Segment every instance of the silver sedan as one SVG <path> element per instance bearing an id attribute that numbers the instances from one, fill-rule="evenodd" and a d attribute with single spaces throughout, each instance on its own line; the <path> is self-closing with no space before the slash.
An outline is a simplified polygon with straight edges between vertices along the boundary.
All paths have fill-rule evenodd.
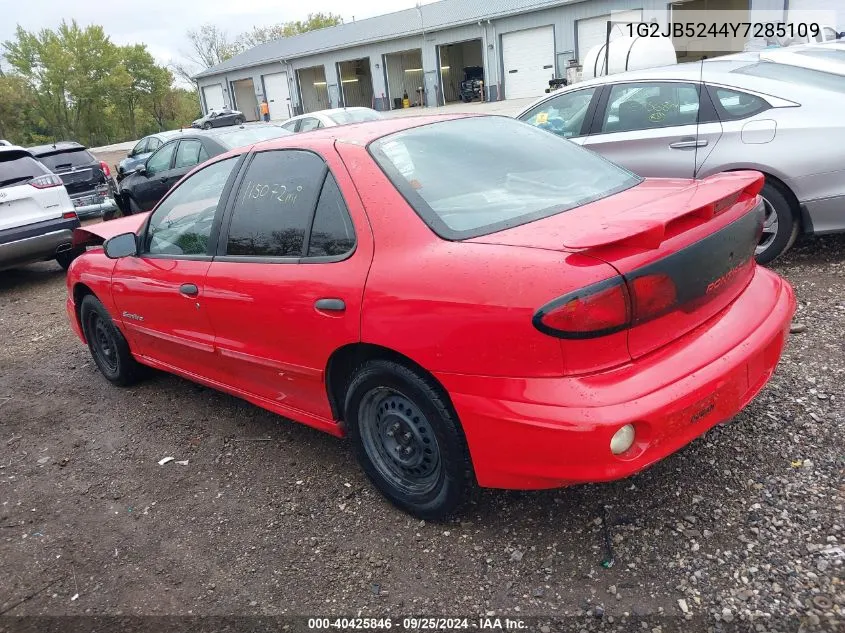
<path id="1" fill-rule="evenodd" d="M 791 246 L 799 233 L 818 234 L 845 231 L 845 117 L 841 114 L 845 95 L 845 76 L 758 59 L 711 60 L 619 74 L 578 83 L 539 99 L 519 114 L 517 118 L 572 140 L 645 177 L 702 178 L 721 171 L 751 169 L 762 171 L 767 178 L 762 193 L 767 211 L 764 229 L 756 253 L 760 263 L 768 263 Z"/>

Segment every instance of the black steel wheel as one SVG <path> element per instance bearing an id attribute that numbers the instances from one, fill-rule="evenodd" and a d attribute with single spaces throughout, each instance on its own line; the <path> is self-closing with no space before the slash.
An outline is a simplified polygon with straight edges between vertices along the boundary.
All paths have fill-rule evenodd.
<path id="1" fill-rule="evenodd" d="M 100 301 L 92 295 L 86 295 L 83 300 L 80 309 L 81 324 L 91 355 L 102 374 L 111 382 L 120 386 L 127 386 L 136 382 L 140 374 L 140 367 L 132 356 L 127 342 Z"/>
<path id="2" fill-rule="evenodd" d="M 465 437 L 446 395 L 429 376 L 398 363 L 385 360 L 374 360 L 366 363 L 355 372 L 347 389 L 344 416 L 358 461 L 374 485 L 393 503 L 404 510 L 425 519 L 442 519 L 454 513 L 466 500 L 475 485 Z"/>

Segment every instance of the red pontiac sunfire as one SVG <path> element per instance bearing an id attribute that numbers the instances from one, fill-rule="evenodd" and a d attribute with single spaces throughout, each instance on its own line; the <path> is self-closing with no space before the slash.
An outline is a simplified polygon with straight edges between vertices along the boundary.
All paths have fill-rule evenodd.
<path id="1" fill-rule="evenodd" d="M 401 508 L 427 519 L 454 512 L 475 483 L 483 487 L 533 489 L 624 478 L 663 458 L 741 410 L 771 377 L 782 351 L 796 302 L 788 283 L 753 262 L 762 225 L 761 174 L 747 171 L 721 174 L 702 180 L 645 180 L 568 141 L 510 118 L 486 116 L 438 116 L 394 119 L 296 135 L 229 152 L 198 167 L 173 188 L 151 213 L 78 229 L 76 243 L 106 243 L 76 259 L 68 274 L 67 316 L 106 378 L 118 385 L 131 384 L 145 364 L 230 393 L 282 415 L 338 436 L 349 435 L 362 468 L 380 491 Z"/>

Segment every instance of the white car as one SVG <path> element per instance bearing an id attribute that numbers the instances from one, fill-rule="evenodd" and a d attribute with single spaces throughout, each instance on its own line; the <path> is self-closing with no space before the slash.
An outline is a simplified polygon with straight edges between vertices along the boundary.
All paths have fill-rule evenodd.
<path id="1" fill-rule="evenodd" d="M 33 262 L 55 259 L 66 270 L 81 251 L 72 247 L 72 232 L 81 225 L 62 179 L 50 171 L 23 148 L 11 145 L 0 145 L 0 270 L 6 269 Z"/>
<path id="2" fill-rule="evenodd" d="M 323 110 L 300 115 L 287 120 L 281 127 L 291 132 L 304 132 L 322 128 L 378 120 L 383 118 L 378 112 L 372 109 L 363 107 L 348 107 Z"/>

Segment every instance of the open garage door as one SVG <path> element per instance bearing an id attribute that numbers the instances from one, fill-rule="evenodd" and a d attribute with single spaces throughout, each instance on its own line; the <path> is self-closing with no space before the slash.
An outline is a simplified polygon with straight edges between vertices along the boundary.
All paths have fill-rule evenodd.
<path id="1" fill-rule="evenodd" d="M 607 23 L 610 19 L 615 22 L 640 22 L 642 18 L 642 10 L 635 10 L 613 13 L 577 21 L 577 50 L 579 63 L 583 64 L 587 54 L 593 47 L 605 44 L 607 33 Z M 620 24 L 617 30 L 619 35 L 628 33 Z"/>
<path id="2" fill-rule="evenodd" d="M 374 107 L 374 96 L 370 68 L 369 57 L 337 63 L 338 75 L 341 81 L 341 95 L 343 107 Z"/>
<path id="3" fill-rule="evenodd" d="M 461 96 L 461 82 L 465 79 L 479 79 L 484 82 L 483 62 L 482 55 L 483 47 L 481 39 L 477 39 L 458 43 L 440 45 L 438 49 L 440 65 L 441 84 L 444 104 L 465 100 L 471 100 L 469 89 L 462 100 Z"/>
<path id="4" fill-rule="evenodd" d="M 329 108 L 329 98 L 324 66 L 317 66 L 300 69 L 296 71 L 300 90 L 302 112 L 305 113 L 317 111 Z"/>
<path id="5" fill-rule="evenodd" d="M 271 120 L 285 120 L 291 117 L 289 86 L 286 72 L 263 75 L 264 91 L 265 97 L 268 102 Z"/>
<path id="6" fill-rule="evenodd" d="M 554 26 L 548 26 L 502 34 L 502 51 L 504 70 L 504 95 L 506 99 L 530 97 L 542 95 L 548 86 L 548 81 L 555 76 Z"/>
<path id="7" fill-rule="evenodd" d="M 407 95 L 411 106 L 421 101 L 418 89 L 424 86 L 424 78 L 421 49 L 413 49 L 406 51 L 392 53 L 384 55 L 384 64 L 390 109 L 402 108 L 403 95 Z"/>
<path id="8" fill-rule="evenodd" d="M 206 111 L 207 112 L 214 110 L 218 111 L 223 109 L 225 107 L 225 103 L 223 95 L 223 89 L 221 84 L 214 84 L 202 88 Z"/>
<path id="9" fill-rule="evenodd" d="M 259 117 L 257 96 L 255 92 L 253 79 L 249 78 L 232 82 L 232 86 L 235 99 L 235 109 L 240 110 L 243 114 L 246 121 L 257 121 Z"/>

